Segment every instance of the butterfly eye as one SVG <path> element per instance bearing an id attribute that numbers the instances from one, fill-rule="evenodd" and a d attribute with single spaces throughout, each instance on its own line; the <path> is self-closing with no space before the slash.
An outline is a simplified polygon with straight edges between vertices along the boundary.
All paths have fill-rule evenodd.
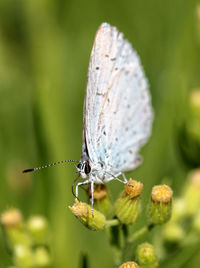
<path id="1" fill-rule="evenodd" d="M 80 162 L 77 166 L 77 169 L 81 169 L 82 168 L 82 164 Z"/>
<path id="2" fill-rule="evenodd" d="M 85 168 L 85 174 L 89 174 L 91 170 L 91 168 L 88 161 L 87 163 L 86 161 Z"/>

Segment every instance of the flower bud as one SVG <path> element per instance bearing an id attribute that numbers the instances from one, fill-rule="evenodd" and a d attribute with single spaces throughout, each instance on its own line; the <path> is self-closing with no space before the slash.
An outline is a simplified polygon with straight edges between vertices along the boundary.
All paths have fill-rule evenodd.
<path id="1" fill-rule="evenodd" d="M 100 212 L 94 209 L 92 210 L 91 206 L 85 203 L 81 202 L 80 203 L 77 199 L 75 203 L 71 208 L 69 205 L 69 208 L 76 217 L 87 227 L 92 230 L 98 231 L 104 228 L 106 221 L 105 216 Z"/>
<path id="2" fill-rule="evenodd" d="M 190 115 L 197 117 L 200 117 L 200 88 L 195 88 L 190 92 L 189 97 L 189 101 Z"/>
<path id="3" fill-rule="evenodd" d="M 1 220 L 0 218 L 1 223 L 5 229 L 14 228 L 18 228 L 22 227 L 23 223 L 23 218 L 21 212 L 17 209 L 16 209 L 13 208 L 6 211 L 1 215 Z"/>
<path id="4" fill-rule="evenodd" d="M 27 225 L 27 229 L 30 233 L 33 241 L 33 244 L 46 244 L 48 240 L 48 225 L 47 221 L 44 217 L 40 216 L 33 216 L 28 220 Z"/>
<path id="5" fill-rule="evenodd" d="M 200 209 L 195 215 L 193 222 L 193 227 L 195 230 L 196 231 L 200 234 Z"/>
<path id="6" fill-rule="evenodd" d="M 127 184 L 125 186 L 123 191 L 118 199 L 115 203 L 115 215 L 117 216 L 121 223 L 126 224 L 133 224 L 136 220 L 141 210 L 141 204 L 140 195 L 142 191 L 143 187 L 143 184 L 134 180 L 129 180 Z"/>
<path id="7" fill-rule="evenodd" d="M 41 268 L 48 267 L 51 263 L 51 261 L 49 253 L 46 248 L 42 247 L 39 247 L 35 249 L 34 256 L 35 266 L 39 268 Z"/>
<path id="8" fill-rule="evenodd" d="M 17 245 L 31 246 L 32 242 L 30 237 L 23 229 L 19 229 L 13 228 L 12 229 L 8 229 L 6 232 L 7 237 L 8 245 L 11 249 L 15 247 Z"/>
<path id="9" fill-rule="evenodd" d="M 191 167 L 198 166 L 200 165 L 199 151 L 200 145 L 200 88 L 196 88 L 191 90 L 189 95 L 187 99 L 188 101 L 187 108 L 186 117 L 184 121 L 180 130 L 180 134 L 178 138 L 178 142 L 180 149 L 181 154 L 186 164 Z"/>
<path id="10" fill-rule="evenodd" d="M 186 206 L 184 198 L 176 198 L 174 199 L 173 200 L 173 207 L 171 219 L 170 221 L 176 222 L 180 220 L 185 217 L 186 211 Z"/>
<path id="11" fill-rule="evenodd" d="M 125 262 L 127 263 L 123 263 L 119 268 L 138 268 L 140 267 L 136 264 L 138 263 L 132 262 Z"/>
<path id="12" fill-rule="evenodd" d="M 162 232 L 164 240 L 171 243 L 177 243 L 182 242 L 185 236 L 185 232 L 182 226 L 179 224 L 175 222 L 171 222 L 170 220 L 170 222 L 166 224 L 163 228 Z"/>
<path id="13" fill-rule="evenodd" d="M 140 244 L 137 249 L 136 254 L 137 259 L 140 266 L 144 268 L 154 268 L 158 267 L 158 259 L 155 252 L 153 245 L 152 245 L 148 243 L 142 243 L 144 244 Z"/>
<path id="14" fill-rule="evenodd" d="M 21 212 L 17 209 L 10 209 L 6 211 L 1 215 L 1 223 L 5 231 L 5 232 L 7 239 L 8 245 L 12 250 L 15 245 L 22 244 L 28 246 L 31 244 L 31 240 L 27 233 L 25 232 L 23 227 L 24 225 L 23 218 Z"/>
<path id="15" fill-rule="evenodd" d="M 188 215 L 192 215 L 196 213 L 196 212 L 200 206 L 200 169 L 196 169 L 196 170 L 191 171 L 188 176 L 188 182 L 187 182 L 184 190 L 183 197 L 185 201 L 186 205 L 186 211 Z"/>
<path id="16" fill-rule="evenodd" d="M 113 207 L 111 201 L 109 197 L 108 191 L 105 185 L 101 184 L 96 184 L 94 190 L 94 208 L 96 209 L 105 215 L 107 218 L 111 216 L 112 215 Z"/>
<path id="17" fill-rule="evenodd" d="M 30 173 L 27 173 L 25 177 L 19 170 L 22 170 L 26 165 L 27 167 L 28 163 L 24 163 L 24 161 L 22 161 L 18 159 L 19 160 L 13 161 L 15 162 L 10 163 L 6 171 L 6 179 L 7 183 L 10 188 L 10 190 L 19 195 L 22 196 L 22 194 L 27 194 L 32 187 L 32 178 Z"/>
<path id="18" fill-rule="evenodd" d="M 14 249 L 14 262 L 17 267 L 24 268 L 33 268 L 34 266 L 34 261 L 32 252 L 30 248 L 24 245 L 16 245 Z"/>
<path id="19" fill-rule="evenodd" d="M 170 219 L 171 215 L 172 201 L 172 195 L 173 193 L 170 187 L 166 185 L 161 185 L 157 186 L 154 186 L 152 190 L 151 197 L 151 201 L 148 208 L 148 212 L 149 220 L 151 224 L 162 224 L 166 222 Z"/>

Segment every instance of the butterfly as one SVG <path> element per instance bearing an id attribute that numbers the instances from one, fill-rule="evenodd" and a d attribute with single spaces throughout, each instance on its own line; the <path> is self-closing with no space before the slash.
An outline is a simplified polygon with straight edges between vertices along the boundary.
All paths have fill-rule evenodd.
<path id="1" fill-rule="evenodd" d="M 142 159 L 138 153 L 140 149 L 147 141 L 151 133 L 153 117 L 153 110 L 151 104 L 151 98 L 148 89 L 148 83 L 146 78 L 138 55 L 131 45 L 116 28 L 111 26 L 107 23 L 102 23 L 97 31 L 92 49 L 89 66 L 86 93 L 84 103 L 82 140 L 82 150 L 81 159 L 76 168 L 78 173 L 84 180 L 76 184 L 75 193 L 77 199 L 79 186 L 90 184 L 92 208 L 93 207 L 94 197 L 94 184 L 103 184 L 113 180 L 118 180 L 124 183 L 128 183 L 124 173 L 134 169 L 141 163 Z M 33 169 L 24 170 L 23 172 L 27 172 L 50 166 L 59 163 L 67 162 L 72 160 L 65 160 L 56 163 Z"/>

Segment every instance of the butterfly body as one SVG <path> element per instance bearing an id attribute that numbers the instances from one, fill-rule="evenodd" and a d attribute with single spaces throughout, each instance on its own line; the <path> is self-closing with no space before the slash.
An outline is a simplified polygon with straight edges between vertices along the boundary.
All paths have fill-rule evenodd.
<path id="1" fill-rule="evenodd" d="M 114 172 L 113 169 L 105 168 L 105 165 L 101 162 L 94 164 L 90 161 L 88 160 L 84 160 L 82 159 L 79 163 L 77 167 L 77 170 L 80 176 L 85 179 L 87 177 L 89 182 L 92 181 L 96 184 L 102 184 L 111 180 L 118 174 L 118 172 Z"/>
<path id="2" fill-rule="evenodd" d="M 153 115 L 150 95 L 148 91 L 148 85 L 139 57 L 130 44 L 116 28 L 104 22 L 99 28 L 97 32 L 91 54 L 88 75 L 88 79 L 85 99 L 84 104 L 84 113 L 82 143 L 82 157 L 77 169 L 81 177 L 87 180 L 76 185 L 76 196 L 78 196 L 78 186 L 85 184 L 91 183 L 91 191 L 92 195 L 94 184 L 104 183 L 114 179 L 120 180 L 118 177 L 122 175 L 123 182 L 127 182 L 123 172 L 132 170 L 138 166 L 141 162 L 141 158 L 138 153 L 139 149 L 145 144 L 150 135 Z"/>

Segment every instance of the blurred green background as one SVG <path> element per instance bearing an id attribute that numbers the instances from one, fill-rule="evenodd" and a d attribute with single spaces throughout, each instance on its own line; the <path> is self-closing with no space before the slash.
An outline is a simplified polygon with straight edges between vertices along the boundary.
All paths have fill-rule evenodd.
<path id="1" fill-rule="evenodd" d="M 71 192 L 71 185 L 76 175 L 73 164 L 68 164 L 27 175 L 22 175 L 20 170 L 66 159 L 80 159 L 82 126 L 82 110 L 86 84 L 89 59 L 95 33 L 100 24 L 105 21 L 117 27 L 133 45 L 139 54 L 149 81 L 155 115 L 152 137 L 142 151 L 144 158 L 144 164 L 129 175 L 144 182 L 143 199 L 145 203 L 149 198 L 152 185 L 162 182 L 165 177 L 174 190 L 174 194 L 178 195 L 184 182 L 187 169 L 183 164 L 177 150 L 176 139 L 176 130 L 185 113 L 185 101 L 189 90 L 200 85 L 200 9 L 197 1 L 171 0 L 167 1 L 155 0 L 117 0 L 113 1 L 103 0 L 99 1 L 57 0 L 0 0 L 0 175 L 0 212 L 10 207 L 18 207 L 26 217 L 35 214 L 43 214 L 49 219 L 52 236 L 52 252 L 54 260 L 53 267 L 59 268 L 68 267 L 79 267 L 80 253 L 86 253 L 90 260 L 90 267 L 113 267 L 112 254 L 105 232 L 93 232 L 88 230 L 77 221 L 67 207 L 75 202 Z M 7 267 L 11 262 L 0 237 L 0 267 Z M 114 199 L 123 187 L 115 181 L 108 184 Z M 198 267 L 200 259 L 197 254 L 189 263 L 190 267 Z M 143 217 L 135 227 L 142 225 Z"/>

